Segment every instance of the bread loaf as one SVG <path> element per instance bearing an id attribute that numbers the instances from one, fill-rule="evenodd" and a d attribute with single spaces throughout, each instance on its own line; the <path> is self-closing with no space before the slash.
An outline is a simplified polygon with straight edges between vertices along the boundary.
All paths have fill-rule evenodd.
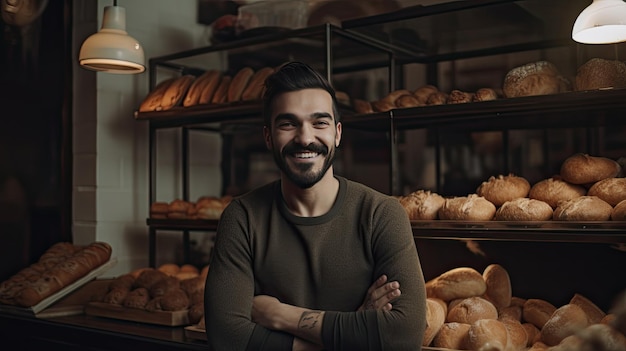
<path id="1" fill-rule="evenodd" d="M 413 94 L 418 100 L 421 105 L 426 105 L 429 97 L 431 94 L 439 92 L 438 88 L 432 85 L 425 85 L 413 91 Z"/>
<path id="2" fill-rule="evenodd" d="M 552 315 L 556 310 L 556 307 L 550 303 L 544 300 L 540 299 L 527 299 L 523 307 L 523 320 L 527 322 L 531 323 L 537 327 L 538 329 L 542 329 L 545 324 Z"/>
<path id="3" fill-rule="evenodd" d="M 380 100 L 395 106 L 396 102 L 396 100 L 400 97 L 404 95 L 410 95 L 413 93 L 412 92 L 406 89 L 399 89 L 393 91 L 388 94 L 383 98 Z"/>
<path id="4" fill-rule="evenodd" d="M 395 102 L 395 105 L 400 108 L 409 108 L 421 106 L 424 104 L 421 104 L 418 98 L 411 94 L 401 95 Z"/>
<path id="5" fill-rule="evenodd" d="M 530 189 L 530 183 L 524 178 L 511 174 L 507 175 L 499 175 L 496 177 L 492 176 L 486 181 L 482 182 L 480 186 L 477 189 L 476 194 L 483 197 L 498 207 L 509 201 L 519 198 L 523 198 L 527 196 Z"/>
<path id="6" fill-rule="evenodd" d="M 511 305 L 506 307 L 498 308 L 498 319 L 509 319 L 516 320 L 521 322 L 522 320 L 522 306 Z"/>
<path id="7" fill-rule="evenodd" d="M 470 328 L 469 324 L 453 322 L 445 322 L 442 326 L 432 342 L 433 346 L 439 348 L 457 350 L 461 350 L 465 347 L 466 341 L 467 336 Z"/>
<path id="8" fill-rule="evenodd" d="M 139 112 L 145 112 L 156 111 L 161 109 L 161 105 L 165 91 L 169 88 L 169 86 L 178 78 L 174 77 L 173 78 L 169 78 L 162 81 L 157 84 L 152 91 L 150 91 L 146 97 L 142 102 L 139 108 Z"/>
<path id="9" fill-rule="evenodd" d="M 547 345 L 553 346 L 558 344 L 566 337 L 574 334 L 586 328 L 589 324 L 586 313 L 577 305 L 571 304 L 567 304 L 558 308 L 549 318 L 541 330 L 541 341 Z"/>
<path id="10" fill-rule="evenodd" d="M 566 158 L 562 164 L 560 170 L 560 174 L 564 181 L 574 184 L 591 184 L 603 179 L 616 177 L 619 173 L 621 168 L 618 162 L 608 158 L 599 156 L 592 156 L 582 153 L 577 153 Z"/>
<path id="11" fill-rule="evenodd" d="M 506 74 L 503 85 L 503 92 L 505 97 L 509 98 L 527 96 L 555 94 L 562 91 L 562 78 L 558 70 L 554 64 L 546 61 L 538 61 L 513 68 Z"/>
<path id="12" fill-rule="evenodd" d="M 554 210 L 553 219 L 560 221 L 605 221 L 609 220 L 613 210 L 612 206 L 599 198 L 595 196 L 582 196 L 574 199 L 560 202 L 556 209 Z"/>
<path id="13" fill-rule="evenodd" d="M 236 102 L 241 100 L 244 91 L 248 85 L 251 79 L 254 74 L 254 70 L 249 67 L 244 67 L 237 72 L 233 77 L 228 89 L 227 93 L 226 102 Z"/>
<path id="14" fill-rule="evenodd" d="M 473 102 L 488 101 L 490 101 L 498 99 L 498 94 L 495 89 L 489 88 L 482 88 L 480 89 L 479 89 L 473 94 L 472 99 Z"/>
<path id="15" fill-rule="evenodd" d="M 614 207 L 611 213 L 611 220 L 616 221 L 626 221 L 626 200 L 623 200 Z"/>
<path id="16" fill-rule="evenodd" d="M 473 93 L 466 92 L 457 89 L 453 90 L 452 90 L 448 96 L 446 103 L 449 104 L 455 104 L 472 102 L 473 98 L 474 98 Z"/>
<path id="17" fill-rule="evenodd" d="M 495 205 L 483 197 L 475 194 L 471 194 L 465 197 L 460 197 L 446 198 L 445 202 L 438 212 L 439 219 L 446 220 L 464 220 L 487 221 L 492 220 L 496 211 Z"/>
<path id="18" fill-rule="evenodd" d="M 592 196 L 596 196 L 603 200 L 612 206 L 616 206 L 620 202 L 626 199 L 626 178 L 606 178 L 595 183 L 588 189 L 587 195 Z"/>
<path id="19" fill-rule="evenodd" d="M 545 202 L 553 209 L 555 209 L 560 201 L 570 200 L 582 196 L 586 195 L 587 190 L 582 186 L 569 183 L 557 177 L 552 177 L 539 181 L 532 186 L 529 192 L 529 198 L 539 200 Z"/>
<path id="20" fill-rule="evenodd" d="M 396 108 L 395 101 L 391 102 L 387 100 L 381 100 L 377 101 L 371 102 L 372 109 L 376 112 L 387 112 L 395 108 Z"/>
<path id="21" fill-rule="evenodd" d="M 508 332 L 503 323 L 496 319 L 482 319 L 471 324 L 468 332 L 466 344 L 464 350 L 479 350 L 502 351 L 506 349 L 509 337 Z"/>
<path id="22" fill-rule="evenodd" d="M 426 316 L 427 326 L 425 330 L 423 339 L 422 346 L 428 346 L 430 345 L 442 326 L 446 318 L 443 307 L 439 303 L 427 297 L 426 304 Z"/>
<path id="23" fill-rule="evenodd" d="M 212 70 L 207 72 L 207 75 L 200 87 L 200 93 L 198 99 L 197 104 L 207 104 L 212 103 L 215 93 L 220 85 L 222 80 L 222 73 L 217 70 Z"/>
<path id="24" fill-rule="evenodd" d="M 428 96 L 428 98 L 426 102 L 427 105 L 443 105 L 447 103 L 448 98 L 448 94 L 444 92 L 438 91 L 437 91 Z"/>
<path id="25" fill-rule="evenodd" d="M 575 80 L 575 90 L 580 91 L 613 88 L 622 88 L 626 87 L 626 64 L 623 62 L 615 60 L 610 60 L 599 58 L 592 58 L 583 64 L 578 68 Z"/>
<path id="26" fill-rule="evenodd" d="M 483 271 L 482 275 L 486 285 L 485 297 L 498 309 L 507 307 L 511 304 L 512 292 L 510 277 L 506 269 L 498 264 L 489 264 Z"/>
<path id="27" fill-rule="evenodd" d="M 577 293 L 570 299 L 569 303 L 579 306 L 586 314 L 590 324 L 600 323 L 606 315 L 606 313 L 590 300 L 581 294 Z"/>
<path id="28" fill-rule="evenodd" d="M 180 105 L 182 101 L 186 95 L 189 88 L 195 79 L 195 76 L 191 75 L 183 75 L 175 80 L 168 86 L 163 95 L 160 108 L 157 108 L 157 110 L 168 110 L 176 106 Z"/>
<path id="29" fill-rule="evenodd" d="M 518 320 L 510 319 L 499 319 L 503 324 L 507 330 L 508 334 L 508 349 L 511 350 L 521 351 L 526 349 L 528 341 L 528 335 L 526 330 Z"/>
<path id="30" fill-rule="evenodd" d="M 211 103 L 216 104 L 222 104 L 228 102 L 228 95 L 229 87 L 232 81 L 232 77 L 228 75 L 223 75 L 215 91 L 211 100 Z"/>
<path id="31" fill-rule="evenodd" d="M 444 301 L 449 301 L 457 299 L 483 295 L 486 290 L 486 285 L 481 273 L 470 267 L 457 267 L 445 272 L 437 277 L 427 282 L 426 287 L 428 297 L 438 298 Z"/>
<path id="32" fill-rule="evenodd" d="M 398 199 L 407 213 L 410 220 L 432 220 L 437 219 L 438 212 L 445 202 L 445 199 L 441 196 L 433 192 L 421 190 L 414 191 L 406 196 L 402 196 Z"/>
<path id="33" fill-rule="evenodd" d="M 552 207 L 543 201 L 529 198 L 518 198 L 505 202 L 497 211 L 495 217 L 496 220 L 505 221 L 544 221 L 552 219 L 553 213 Z"/>
<path id="34" fill-rule="evenodd" d="M 471 324 L 482 319 L 497 319 L 498 315 L 496 307 L 490 301 L 478 296 L 472 296 L 464 299 L 449 309 L 446 320 L 448 322 L 454 322 Z"/>
<path id="35" fill-rule="evenodd" d="M 352 105 L 353 105 L 356 112 L 360 114 L 366 114 L 373 113 L 374 111 L 370 102 L 360 99 L 353 99 L 352 101 Z"/>
<path id="36" fill-rule="evenodd" d="M 530 347 L 540 340 L 540 330 L 536 326 L 531 323 L 525 322 L 526 323 L 522 323 L 522 327 L 525 329 L 528 339 L 526 347 Z"/>
<path id="37" fill-rule="evenodd" d="M 247 86 L 243 92 L 241 98 L 242 101 L 259 100 L 262 98 L 263 92 L 265 88 L 265 81 L 275 70 L 271 67 L 263 67 L 256 71 L 252 77 L 251 77 Z"/>

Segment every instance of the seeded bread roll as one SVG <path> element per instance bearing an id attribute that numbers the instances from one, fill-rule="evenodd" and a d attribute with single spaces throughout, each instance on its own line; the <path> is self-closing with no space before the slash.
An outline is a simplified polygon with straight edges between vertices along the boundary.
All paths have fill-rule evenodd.
<path id="1" fill-rule="evenodd" d="M 443 308 L 440 303 L 437 302 L 430 298 L 426 298 L 427 306 L 426 314 L 427 326 L 425 330 L 423 339 L 422 346 L 429 346 L 432 342 L 434 338 L 437 334 L 445 321 L 446 316 Z"/>
<path id="2" fill-rule="evenodd" d="M 611 205 L 596 196 L 582 196 L 574 199 L 560 202 L 556 209 L 554 211 L 553 220 L 566 221 L 604 221 L 609 220 L 613 209 Z"/>
<path id="3" fill-rule="evenodd" d="M 456 299 L 460 299 L 475 296 L 480 296 L 484 294 L 486 290 L 486 284 L 481 274 L 471 267 L 458 267 L 445 272 L 426 283 L 427 296 L 440 299 L 444 301 L 450 301 Z"/>
<path id="4" fill-rule="evenodd" d="M 482 275 L 486 285 L 485 297 L 494 304 L 497 309 L 508 307 L 511 304 L 512 292 L 510 277 L 506 269 L 498 264 L 489 264 L 484 270 Z"/>
<path id="5" fill-rule="evenodd" d="M 507 175 L 499 175 L 496 177 L 492 176 L 486 181 L 482 182 L 480 186 L 477 189 L 476 194 L 483 197 L 498 207 L 502 206 L 505 202 L 520 198 L 528 197 L 527 196 L 530 189 L 530 183 L 524 178 L 511 174 Z"/>
<path id="6" fill-rule="evenodd" d="M 496 220 L 505 221 L 543 221 L 550 220 L 553 215 L 553 210 L 550 205 L 540 200 L 525 198 L 519 198 L 505 202 L 497 211 L 495 218 Z"/>
<path id="7" fill-rule="evenodd" d="M 464 350 L 479 350 L 504 351 L 507 347 L 509 335 L 507 330 L 502 322 L 496 319 L 483 319 L 472 323 L 468 332 L 467 341 Z"/>
<path id="8" fill-rule="evenodd" d="M 540 299 L 527 299 L 523 307 L 523 317 L 524 321 L 528 322 L 534 325 L 539 329 L 542 329 L 545 324 L 556 310 L 556 307 L 550 303 L 544 300 Z"/>
<path id="9" fill-rule="evenodd" d="M 573 184 L 578 184 L 582 185 L 587 184 L 592 184 L 603 179 L 616 177 L 619 173 L 622 167 L 615 161 L 606 157 L 596 156 L 592 156 L 582 153 L 577 153 L 565 159 L 561 166 L 560 173 L 561 177 L 566 181 Z"/>
<path id="10" fill-rule="evenodd" d="M 613 209 L 611 213 L 611 220 L 616 221 L 626 221 L 626 200 L 624 200 L 617 204 Z"/>
<path id="11" fill-rule="evenodd" d="M 446 320 L 448 322 L 454 322 L 471 324 L 482 319 L 497 319 L 498 315 L 496 307 L 490 301 L 478 296 L 474 296 L 463 299 L 453 307 L 449 309 Z"/>
<path id="12" fill-rule="evenodd" d="M 586 313 L 577 305 L 571 304 L 567 304 L 558 308 L 550 317 L 541 330 L 541 341 L 546 344 L 552 346 L 559 344 L 565 337 L 572 335 L 586 328 L 589 324 Z"/>
<path id="13" fill-rule="evenodd" d="M 445 202 L 445 198 L 435 193 L 429 192 L 431 191 L 418 190 L 406 196 L 399 197 L 400 202 L 403 206 L 408 215 L 410 220 L 432 220 L 437 219 L 437 214 L 439 210 Z"/>
<path id="14" fill-rule="evenodd" d="M 461 350 L 465 345 L 467 336 L 470 328 L 470 324 L 453 322 L 445 322 L 442 326 L 433 341 L 433 346 L 439 348 L 457 350 Z"/>
<path id="15" fill-rule="evenodd" d="M 592 196 L 596 196 L 608 203 L 612 206 L 616 206 L 620 202 L 626 199 L 626 178 L 607 178 L 594 183 L 588 191 L 586 195 Z"/>
<path id="16" fill-rule="evenodd" d="M 578 68 L 575 80 L 575 90 L 580 91 L 613 88 L 622 88 L 626 87 L 626 64 L 623 62 L 615 60 L 608 60 L 600 58 L 592 58 Z"/>
<path id="17" fill-rule="evenodd" d="M 516 67 L 509 71 L 505 77 L 503 85 L 503 92 L 505 97 L 509 98 L 527 96 L 555 94 L 563 90 L 561 86 L 562 82 L 559 72 L 555 65 L 546 61 L 539 61 Z"/>
<path id="18" fill-rule="evenodd" d="M 483 197 L 475 194 L 471 194 L 465 197 L 460 197 L 446 198 L 445 202 L 438 212 L 439 219 L 446 220 L 465 220 L 488 221 L 493 219 L 496 209 L 495 205 Z"/>
<path id="19" fill-rule="evenodd" d="M 539 200 L 547 203 L 552 209 L 556 208 L 560 201 L 570 200 L 578 197 L 586 195 L 587 190 L 582 186 L 569 183 L 557 177 L 552 177 L 540 181 L 534 184 L 531 188 L 528 196 L 529 198 Z"/>

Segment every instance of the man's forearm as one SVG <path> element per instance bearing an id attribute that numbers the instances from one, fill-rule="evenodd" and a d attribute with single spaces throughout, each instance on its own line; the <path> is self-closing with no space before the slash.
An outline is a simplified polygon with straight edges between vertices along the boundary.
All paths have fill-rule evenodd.
<path id="1" fill-rule="evenodd" d="M 321 335 L 324 312 L 322 311 L 311 310 L 296 306 L 285 304 L 281 304 L 280 308 L 277 314 L 275 315 L 276 329 L 287 332 L 297 337 L 321 346 L 322 344 Z"/>

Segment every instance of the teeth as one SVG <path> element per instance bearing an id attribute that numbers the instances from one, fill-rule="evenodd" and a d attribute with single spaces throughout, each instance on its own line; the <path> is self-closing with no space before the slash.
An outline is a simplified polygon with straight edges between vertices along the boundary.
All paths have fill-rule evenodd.
<path id="1" fill-rule="evenodd" d="M 298 158 L 313 158 L 317 156 L 319 154 L 317 153 L 310 152 L 306 152 L 304 153 L 295 153 L 294 156 Z"/>

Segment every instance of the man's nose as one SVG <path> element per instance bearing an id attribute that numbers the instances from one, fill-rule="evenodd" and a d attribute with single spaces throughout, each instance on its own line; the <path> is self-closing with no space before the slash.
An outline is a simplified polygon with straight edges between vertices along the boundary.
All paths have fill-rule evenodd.
<path id="1" fill-rule="evenodd" d="M 296 141 L 302 145 L 308 145 L 315 141 L 315 136 L 314 129 L 311 125 L 303 124 L 298 128 L 296 137 Z"/>

